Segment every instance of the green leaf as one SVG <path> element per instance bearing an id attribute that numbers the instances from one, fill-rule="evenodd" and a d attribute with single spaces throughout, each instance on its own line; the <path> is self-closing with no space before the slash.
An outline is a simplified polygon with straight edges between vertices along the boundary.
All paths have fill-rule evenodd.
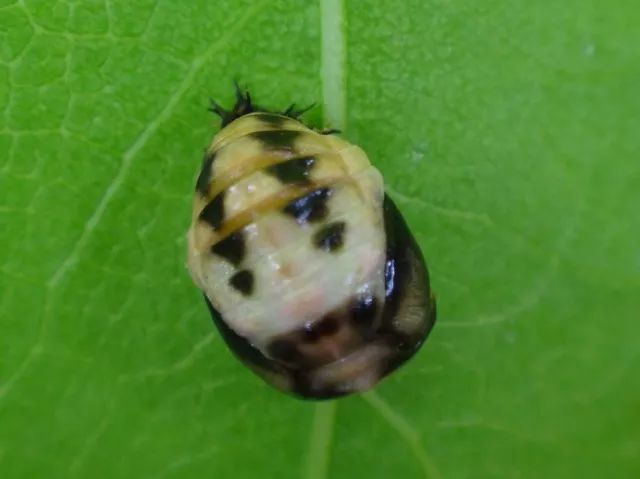
<path id="1" fill-rule="evenodd" d="M 125 1 L 0 0 L 0 272 L 0 475 L 4 478 L 49 477 L 144 477 L 439 478 L 640 477 L 640 322 L 640 93 L 640 9 L 631 1 L 570 0 L 537 2 L 412 0 L 391 2 L 327 1 Z M 372 393 L 328 403 L 301 402 L 270 389 L 233 358 L 214 329 L 204 305 L 185 268 L 185 233 L 190 221 L 191 196 L 202 153 L 215 131 L 215 121 L 206 110 L 209 96 L 229 104 L 234 77 L 249 86 L 260 103 L 273 107 L 320 102 L 310 120 L 344 128 L 346 138 L 363 146 L 381 171 L 425 252 L 438 298 L 438 323 L 421 353 Z"/>

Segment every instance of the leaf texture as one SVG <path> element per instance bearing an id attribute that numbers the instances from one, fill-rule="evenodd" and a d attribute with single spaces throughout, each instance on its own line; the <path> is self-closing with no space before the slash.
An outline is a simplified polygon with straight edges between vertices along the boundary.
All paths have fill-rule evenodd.
<path id="1" fill-rule="evenodd" d="M 640 9 L 629 1 L 572 0 L 535 2 L 411 0 L 394 2 L 262 0 L 168 2 L 163 0 L 84 2 L 40 0 L 0 0 L 0 281 L 0 475 L 4 477 L 145 477 L 438 478 L 634 478 L 640 476 L 640 363 L 638 342 L 640 301 L 640 96 L 637 85 L 640 74 Z M 439 319 L 421 354 L 373 392 L 329 403 L 299 402 L 270 389 L 238 364 L 214 330 L 204 305 L 185 268 L 185 238 L 197 168 L 217 124 L 207 109 L 208 97 L 230 104 L 233 78 L 248 86 L 259 103 L 276 108 L 319 103 L 307 116 L 314 124 L 341 128 L 348 139 L 361 145 L 384 174 L 390 195 L 398 202 L 426 255 L 438 299 Z"/>

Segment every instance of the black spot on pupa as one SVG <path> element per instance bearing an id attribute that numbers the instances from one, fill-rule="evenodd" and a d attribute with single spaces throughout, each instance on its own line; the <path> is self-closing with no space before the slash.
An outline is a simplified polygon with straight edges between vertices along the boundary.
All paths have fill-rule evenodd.
<path id="1" fill-rule="evenodd" d="M 326 217 L 328 210 L 326 203 L 333 190 L 325 187 L 314 190 L 311 192 L 294 200 L 285 206 L 283 210 L 286 214 L 293 216 L 300 225 L 308 222 L 315 222 L 321 220 Z"/>
<path id="2" fill-rule="evenodd" d="M 229 284 L 241 293 L 246 296 L 248 296 L 252 294 L 254 286 L 254 277 L 252 272 L 248 270 L 241 270 L 234 274 L 229 280 Z"/>
<path id="3" fill-rule="evenodd" d="M 371 326 L 375 319 L 378 307 L 378 303 L 376 297 L 372 295 L 364 295 L 354 300 L 351 311 L 351 319 L 354 324 L 358 326 L 365 327 Z"/>
<path id="4" fill-rule="evenodd" d="M 316 160 L 313 156 L 307 156 L 303 157 L 295 158 L 270 166 L 265 170 L 279 179 L 282 183 L 289 184 L 293 183 L 302 184 L 308 184 L 310 172 L 315 164 Z"/>
<path id="5" fill-rule="evenodd" d="M 233 233 L 226 238 L 212 246 L 211 251 L 215 254 L 224 258 L 236 266 L 243 260 L 246 252 L 244 235 L 241 229 Z"/>
<path id="6" fill-rule="evenodd" d="M 302 331 L 302 336 L 305 341 L 310 343 L 315 342 L 320 338 L 320 336 L 316 330 L 314 325 L 310 323 L 305 325 Z"/>
<path id="7" fill-rule="evenodd" d="M 267 348 L 267 352 L 269 356 L 277 360 L 288 362 L 293 362 L 301 356 L 295 345 L 292 341 L 285 339 L 275 339 Z"/>
<path id="8" fill-rule="evenodd" d="M 199 218 L 204 221 L 210 224 L 216 231 L 220 229 L 224 220 L 224 203 L 225 191 L 223 191 L 216 195 L 205 207 L 200 214 Z"/>
<path id="9" fill-rule="evenodd" d="M 281 128 L 285 123 L 288 119 L 287 117 L 282 115 L 269 113 L 259 113 L 254 116 L 265 124 L 277 128 Z"/>
<path id="10" fill-rule="evenodd" d="M 307 323 L 301 331 L 302 340 L 311 343 L 318 341 L 322 336 L 330 336 L 336 333 L 340 327 L 339 321 L 335 316 L 328 315 L 314 323 Z"/>
<path id="11" fill-rule="evenodd" d="M 330 336 L 336 333 L 340 326 L 338 319 L 331 315 L 327 315 L 314 327 L 315 331 L 321 336 Z"/>
<path id="12" fill-rule="evenodd" d="M 295 140 L 301 133 L 300 131 L 288 130 L 273 130 L 271 131 L 261 131 L 252 133 L 251 136 L 261 142 L 267 149 L 274 150 L 293 150 L 293 145 Z"/>
<path id="13" fill-rule="evenodd" d="M 196 190 L 203 196 L 207 195 L 211 174 L 212 164 L 215 158 L 215 152 L 210 154 L 206 154 L 203 160 L 202 166 L 196 183 Z"/>
<path id="14" fill-rule="evenodd" d="M 312 239 L 314 246 L 328 252 L 334 252 L 343 245 L 346 226 L 345 222 L 340 221 L 338 222 L 334 222 L 322 227 L 314 234 Z"/>

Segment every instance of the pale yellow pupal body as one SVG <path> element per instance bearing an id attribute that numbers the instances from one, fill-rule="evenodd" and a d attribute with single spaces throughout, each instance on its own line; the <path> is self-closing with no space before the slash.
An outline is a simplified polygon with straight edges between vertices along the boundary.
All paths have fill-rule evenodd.
<path id="1" fill-rule="evenodd" d="M 384 195 L 382 175 L 371 164 L 363 150 L 335 136 L 319 134 L 294 120 L 283 117 L 277 126 L 263 121 L 261 114 L 249 114 L 237 119 L 217 134 L 207 152 L 216 157 L 212 164 L 207 196 L 195 195 L 193 221 L 188 234 L 189 247 L 188 264 L 194 280 L 233 330 L 264 352 L 273 338 L 298 330 L 342 307 L 352 298 L 365 293 L 384 299 L 385 235 L 381 207 Z M 312 222 L 300 223 L 282 211 L 286 204 L 320 186 L 332 190 L 326 203 L 327 214 L 322 223 L 345 222 L 344 241 L 339 249 L 330 252 L 314 247 L 314 237 L 321 225 Z M 211 247 L 239 229 L 243 231 L 246 250 L 241 267 L 253 271 L 254 286 L 251 296 L 243 295 L 229 284 L 239 267 L 212 253 Z M 315 163 L 305 185 L 286 184 L 266 171 L 269 167 L 297 157 L 314 157 Z M 224 224 L 217 231 L 199 218 L 206 205 L 220 192 L 224 192 Z M 266 131 L 298 131 L 291 148 L 268 147 L 254 135 Z"/>

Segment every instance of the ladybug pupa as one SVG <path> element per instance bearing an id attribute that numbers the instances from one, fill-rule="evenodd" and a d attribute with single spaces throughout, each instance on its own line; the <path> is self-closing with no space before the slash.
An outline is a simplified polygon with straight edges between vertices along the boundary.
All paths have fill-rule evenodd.
<path id="1" fill-rule="evenodd" d="M 280 114 L 255 106 L 249 95 L 236 87 L 236 105 L 229 111 L 212 102 L 212 110 L 222 118 L 221 128 L 206 151 L 196 185 L 191 226 L 188 233 L 188 266 L 195 283 L 201 290 L 216 325 L 229 348 L 247 366 L 277 389 L 308 399 L 332 398 L 370 389 L 416 353 L 435 324 L 436 309 L 423 256 L 398 208 L 384 192 L 383 179 L 361 148 L 342 139 L 333 131 L 316 131 L 298 120 L 303 112 L 291 107 Z"/>

